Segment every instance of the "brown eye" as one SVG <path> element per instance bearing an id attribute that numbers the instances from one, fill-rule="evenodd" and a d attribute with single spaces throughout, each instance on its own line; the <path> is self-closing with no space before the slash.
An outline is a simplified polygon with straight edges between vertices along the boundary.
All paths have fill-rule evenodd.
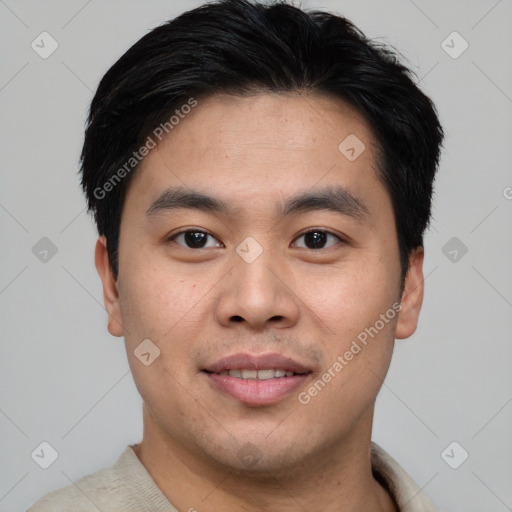
<path id="1" fill-rule="evenodd" d="M 214 240 L 216 240 L 213 236 L 208 233 L 204 231 L 198 230 L 186 230 L 188 231 L 183 231 L 174 235 L 169 238 L 169 241 L 173 241 L 186 248 L 193 249 L 201 249 L 213 246 L 207 246 L 208 237 Z"/>
<path id="2" fill-rule="evenodd" d="M 304 238 L 304 245 L 298 247 L 309 249 L 321 249 L 325 248 L 329 240 L 330 239 L 335 241 L 326 247 L 330 247 L 334 245 L 338 242 L 344 242 L 341 238 L 334 234 L 326 231 L 320 230 L 311 230 L 299 236 L 297 240 Z M 297 246 L 297 242 L 293 245 Z"/>

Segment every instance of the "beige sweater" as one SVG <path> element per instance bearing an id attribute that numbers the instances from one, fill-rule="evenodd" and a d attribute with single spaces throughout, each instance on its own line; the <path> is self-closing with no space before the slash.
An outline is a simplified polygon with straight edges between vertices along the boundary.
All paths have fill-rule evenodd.
<path id="1" fill-rule="evenodd" d="M 178 512 L 159 489 L 133 450 L 132 446 L 127 446 L 112 467 L 100 470 L 82 478 L 72 485 L 51 492 L 40 499 L 26 512 Z M 372 468 L 379 481 L 383 479 L 398 505 L 401 512 L 439 512 L 433 504 L 394 459 L 376 444 L 372 442 Z"/>

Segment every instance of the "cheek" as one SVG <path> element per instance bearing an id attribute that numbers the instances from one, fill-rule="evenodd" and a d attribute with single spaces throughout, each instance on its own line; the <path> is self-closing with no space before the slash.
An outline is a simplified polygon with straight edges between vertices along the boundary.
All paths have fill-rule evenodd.
<path id="1" fill-rule="evenodd" d="M 156 271 L 150 267 L 145 273 L 137 273 L 135 268 L 130 269 L 127 265 L 125 275 L 129 275 L 130 279 L 124 280 L 120 297 L 125 335 L 126 350 L 129 363 L 137 388 L 144 401 L 151 405 L 152 410 L 158 410 L 159 404 L 163 399 L 167 405 L 171 403 L 177 412 L 184 407 L 182 401 L 187 402 L 188 394 L 180 399 L 180 384 L 187 381 L 189 368 L 191 341 L 196 338 L 202 323 L 196 320 L 204 314 L 203 310 L 206 306 L 205 292 L 202 286 L 180 276 L 175 272 Z M 147 366 L 136 355 L 139 345 L 148 338 L 157 348 L 150 347 L 158 356 Z"/>
<path id="2" fill-rule="evenodd" d="M 322 317 L 330 327 L 329 340 L 325 348 L 329 355 L 327 364 L 331 367 L 336 361 L 341 362 L 342 369 L 335 374 L 342 376 L 337 379 L 333 389 L 344 387 L 347 395 L 354 398 L 362 394 L 372 399 L 379 388 L 389 366 L 393 350 L 395 329 L 400 305 L 397 301 L 398 291 L 398 283 L 394 278 L 394 274 L 382 266 L 374 265 L 372 272 L 368 267 L 365 271 L 351 272 L 347 271 L 338 280 L 332 279 L 326 285 L 326 291 L 322 308 Z"/>
<path id="3" fill-rule="evenodd" d="M 329 328 L 329 334 L 343 343 L 356 337 L 363 330 L 373 324 L 393 305 L 398 295 L 398 281 L 394 279 L 394 273 L 390 273 L 383 265 L 347 265 L 343 268 L 335 269 L 326 276 L 319 275 L 306 278 L 304 285 L 304 301 L 325 323 Z M 389 332 L 392 322 L 388 322 L 383 330 Z"/>
<path id="4" fill-rule="evenodd" d="M 128 279 L 123 279 L 121 302 L 123 314 L 123 322 L 126 322 L 129 332 L 139 332 L 143 329 L 148 330 L 156 337 L 160 337 L 182 323 L 187 321 L 188 312 L 192 313 L 196 305 L 200 305 L 200 300 L 204 292 L 202 292 L 203 286 L 193 278 L 187 278 L 180 274 L 179 269 L 166 269 L 139 266 L 148 270 L 141 272 L 136 269 L 125 268 Z"/>
<path id="5" fill-rule="evenodd" d="M 394 345 L 394 332 L 398 312 L 393 308 L 394 294 L 389 291 L 391 287 L 384 287 L 376 285 L 373 279 L 347 277 L 337 280 L 332 279 L 325 283 L 325 292 L 320 308 L 315 311 L 329 329 L 324 332 L 325 336 L 321 342 L 325 353 L 325 365 L 302 397 L 305 400 L 310 400 L 314 415 L 329 417 L 344 418 L 343 422 L 355 422 L 374 402 L 389 367 Z"/>
<path id="6" fill-rule="evenodd" d="M 395 329 L 399 305 L 396 301 L 398 288 L 394 273 L 376 261 L 369 265 L 354 265 L 331 275 L 330 279 L 324 279 L 322 287 L 324 291 L 317 314 L 329 328 L 323 343 L 326 356 L 326 370 L 335 375 L 327 392 L 318 404 L 340 403 L 357 408 L 364 404 L 368 405 L 372 403 L 388 370 L 393 350 Z"/>

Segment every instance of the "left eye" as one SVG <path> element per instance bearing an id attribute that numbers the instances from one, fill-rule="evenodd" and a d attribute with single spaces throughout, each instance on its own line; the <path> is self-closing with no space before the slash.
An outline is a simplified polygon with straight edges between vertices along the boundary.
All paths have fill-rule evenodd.
<path id="1" fill-rule="evenodd" d="M 299 236 L 297 239 L 304 238 L 305 243 L 305 247 L 300 248 L 313 249 L 320 249 L 325 248 L 327 241 L 330 236 L 332 240 L 333 238 L 335 243 L 330 245 L 332 246 L 337 242 L 344 241 L 339 237 L 329 232 L 320 230 L 311 230 Z"/>
<path id="2" fill-rule="evenodd" d="M 176 242 L 180 245 L 184 245 L 188 248 L 195 249 L 199 249 L 206 248 L 211 246 L 206 245 L 206 242 L 209 237 L 216 240 L 213 236 L 206 232 L 198 230 L 188 230 L 175 234 L 168 239 L 174 241 L 183 240 L 184 243 Z"/>

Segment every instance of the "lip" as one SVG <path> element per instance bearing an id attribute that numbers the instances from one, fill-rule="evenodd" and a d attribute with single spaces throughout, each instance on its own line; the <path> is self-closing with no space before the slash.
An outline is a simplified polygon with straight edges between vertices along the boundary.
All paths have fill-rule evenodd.
<path id="1" fill-rule="evenodd" d="M 274 404 L 282 400 L 301 387 L 313 371 L 292 358 L 277 354 L 265 354 L 256 356 L 248 354 L 236 354 L 221 359 L 204 369 L 204 374 L 214 388 L 242 403 L 249 406 L 261 406 Z M 247 380 L 226 375 L 219 375 L 220 372 L 228 370 L 240 370 L 243 369 L 259 370 L 270 369 L 278 369 L 295 372 L 296 375 L 265 380 Z"/>
<path id="2" fill-rule="evenodd" d="M 240 353 L 225 357 L 210 365 L 205 368 L 206 372 L 219 373 L 226 370 L 245 369 L 257 370 L 272 369 L 280 369 L 297 373 L 310 373 L 312 370 L 291 358 L 275 353 L 256 355 Z"/>
<path id="3" fill-rule="evenodd" d="M 284 377 L 267 380 L 246 380 L 229 376 L 212 373 L 205 373 L 212 385 L 217 389 L 244 404 L 250 406 L 261 406 L 274 404 L 280 401 L 298 389 L 309 378 L 310 374 L 295 375 L 290 377 Z"/>

